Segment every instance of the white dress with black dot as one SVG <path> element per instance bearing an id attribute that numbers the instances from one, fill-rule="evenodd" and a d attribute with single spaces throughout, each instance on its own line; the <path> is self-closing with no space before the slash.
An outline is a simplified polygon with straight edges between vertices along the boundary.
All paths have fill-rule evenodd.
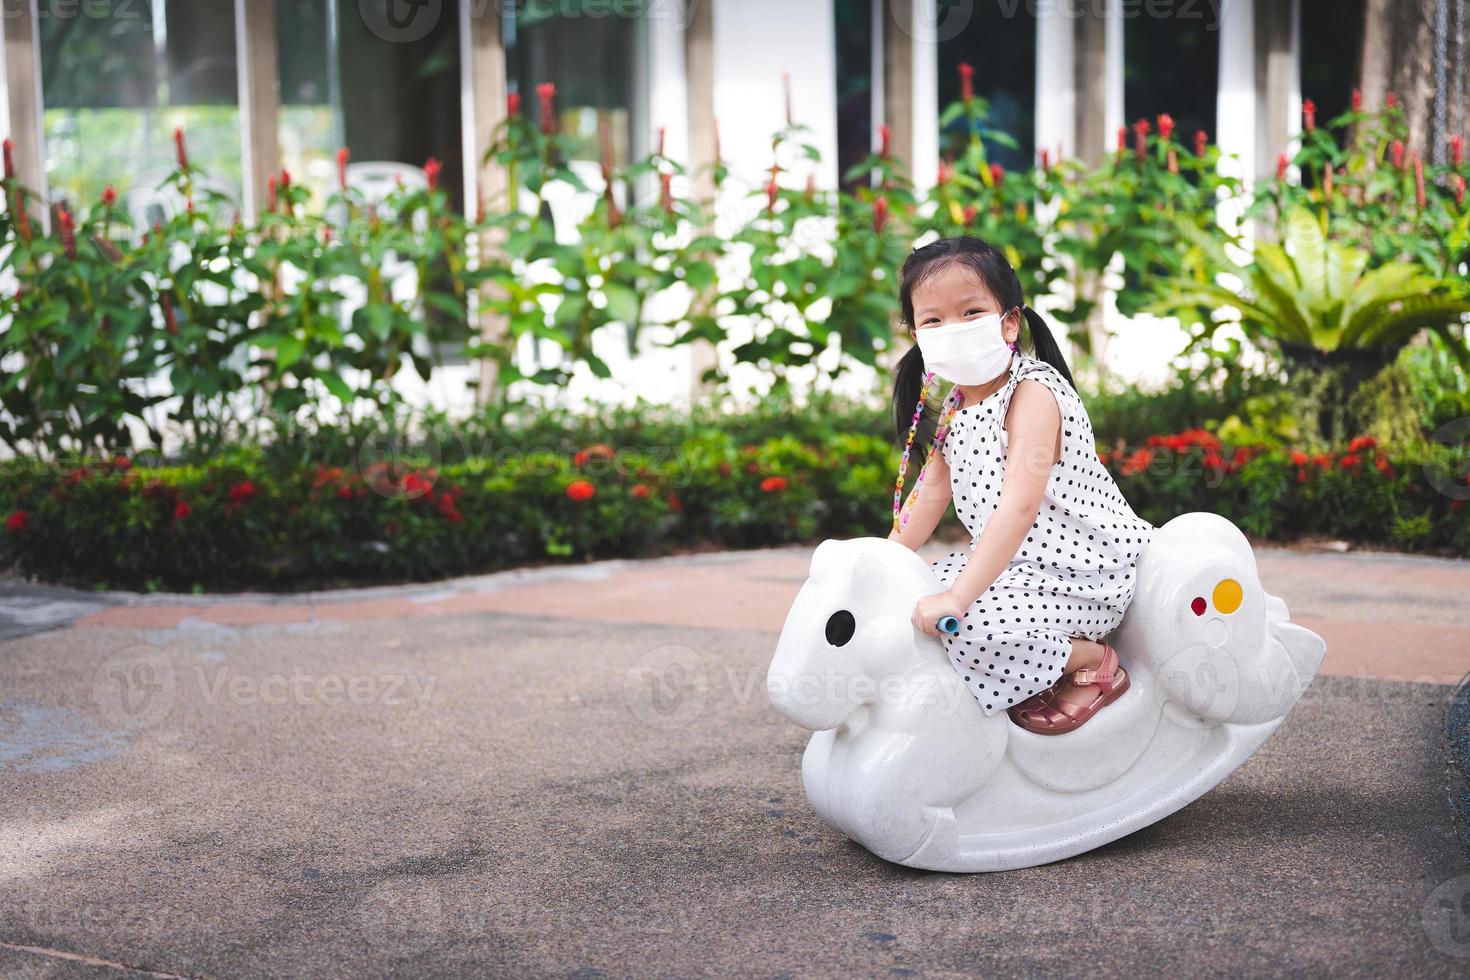
<path id="1" fill-rule="evenodd" d="M 1061 374 L 1049 364 L 1018 352 L 1012 357 L 1006 384 L 979 402 L 963 407 L 954 418 L 942 452 L 950 467 L 954 506 L 976 544 L 1000 499 L 1008 435 L 1003 426 L 1013 393 L 1021 380 L 1037 380 L 1055 394 L 1062 418 L 1061 455 L 1049 478 L 1035 523 L 1009 564 L 964 615 L 958 636 L 941 635 L 951 662 L 989 716 L 1048 688 L 1058 680 L 1070 655 L 1072 636 L 1100 640 L 1118 627 L 1135 590 L 1137 558 L 1154 528 L 1136 515 L 1097 456 L 1092 426 L 1079 397 Z M 946 588 L 956 580 L 971 552 L 959 550 L 932 564 Z"/>

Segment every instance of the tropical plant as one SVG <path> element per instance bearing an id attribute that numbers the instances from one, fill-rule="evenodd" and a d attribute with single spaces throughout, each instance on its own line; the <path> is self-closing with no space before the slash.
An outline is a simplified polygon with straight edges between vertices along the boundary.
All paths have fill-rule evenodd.
<path id="1" fill-rule="evenodd" d="M 1236 322 L 1249 337 L 1284 345 L 1297 344 L 1322 352 L 1364 348 L 1390 356 L 1426 328 L 1435 331 L 1463 365 L 1470 363 L 1464 341 L 1457 328 L 1470 309 L 1470 293 L 1462 283 L 1438 278 L 1410 260 L 1370 268 L 1371 254 L 1358 244 L 1328 239 L 1325 216 L 1297 207 L 1287 216 L 1287 243 L 1256 242 L 1250 261 L 1242 265 L 1228 255 L 1226 240 L 1190 232 L 1198 259 L 1194 275 L 1173 279 L 1171 292 L 1153 305 L 1157 311 L 1179 316 L 1194 327 L 1196 341 L 1210 337 L 1223 323 Z M 1219 319 L 1210 314 L 1223 308 L 1235 313 Z"/>

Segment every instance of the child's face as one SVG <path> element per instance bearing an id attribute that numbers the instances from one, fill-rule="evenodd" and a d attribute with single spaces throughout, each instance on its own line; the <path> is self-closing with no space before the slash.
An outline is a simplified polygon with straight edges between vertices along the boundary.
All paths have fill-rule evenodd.
<path id="1" fill-rule="evenodd" d="M 952 261 L 914 288 L 912 297 L 914 308 L 914 329 L 920 330 L 955 322 L 970 320 L 993 314 L 1005 314 L 1002 324 L 1002 333 L 1007 343 L 1015 342 L 1019 332 L 1019 313 L 1013 310 L 1002 310 L 999 302 L 985 285 L 963 263 Z"/>

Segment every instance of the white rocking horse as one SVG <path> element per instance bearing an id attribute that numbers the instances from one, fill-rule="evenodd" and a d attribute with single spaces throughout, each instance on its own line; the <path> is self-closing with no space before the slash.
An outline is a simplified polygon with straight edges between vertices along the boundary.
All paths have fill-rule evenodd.
<path id="1" fill-rule="evenodd" d="M 1211 513 L 1188 513 L 1159 527 L 1139 560 L 1136 594 L 1112 642 L 1131 677 L 1130 689 L 1075 732 L 1045 737 L 1018 728 L 1003 711 L 986 717 L 948 661 L 939 641 L 916 631 L 909 620 L 916 601 L 943 588 L 927 562 L 898 542 L 875 538 L 825 541 L 814 551 L 809 575 L 785 622 L 768 675 L 768 693 L 775 708 L 813 734 L 803 755 L 802 780 L 812 807 L 825 822 L 889 861 L 924 869 L 960 872 L 1001 871 L 1061 860 L 1112 841 L 1174 813 L 1216 785 L 1267 741 L 1313 679 L 1326 649 L 1320 636 L 1289 622 L 1285 602 L 1263 591 L 1249 544 L 1233 523 Z"/>

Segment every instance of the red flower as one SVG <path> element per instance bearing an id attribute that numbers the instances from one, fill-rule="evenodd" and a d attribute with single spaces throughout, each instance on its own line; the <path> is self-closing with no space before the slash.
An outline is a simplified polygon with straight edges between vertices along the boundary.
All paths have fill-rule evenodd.
<path id="1" fill-rule="evenodd" d="M 1365 450 L 1374 448 L 1378 445 L 1375 438 L 1369 435 L 1360 435 L 1349 442 L 1349 451 L 1353 453 L 1359 453 Z"/>
<path id="2" fill-rule="evenodd" d="M 972 225 L 978 213 L 977 208 L 973 205 L 967 205 L 963 212 L 963 223 L 967 226 Z"/>
<path id="3" fill-rule="evenodd" d="M 1389 479 L 1393 479 L 1394 475 L 1394 471 L 1389 461 L 1384 457 L 1380 455 L 1375 457 L 1374 464 L 1381 474 Z"/>
<path id="4" fill-rule="evenodd" d="M 291 176 L 288 170 L 283 168 L 280 173 L 280 186 L 282 190 L 290 189 L 291 184 Z"/>
<path id="5" fill-rule="evenodd" d="M 1202 157 L 1205 155 L 1208 139 L 1206 132 L 1200 129 L 1195 135 L 1194 148 L 1196 157 Z"/>
<path id="6" fill-rule="evenodd" d="M 1303 120 L 1304 127 L 1307 132 L 1313 132 L 1316 127 L 1316 105 L 1312 99 L 1305 99 L 1302 104 Z"/>
<path id="7" fill-rule="evenodd" d="M 1141 448 L 1128 455 L 1126 459 L 1122 462 L 1120 470 L 1122 475 L 1130 476 L 1145 470 L 1151 465 L 1153 458 L 1153 451 L 1148 448 Z"/>
<path id="8" fill-rule="evenodd" d="M 732 468 L 729 462 L 722 461 L 717 467 L 717 471 L 721 477 L 726 477 L 731 476 Z"/>
<path id="9" fill-rule="evenodd" d="M 890 155 L 891 151 L 891 128 L 886 124 L 881 124 L 878 128 L 879 139 L 880 143 L 879 154 L 883 159 L 887 159 Z"/>
<path id="10" fill-rule="evenodd" d="M 595 494 L 595 486 L 587 480 L 576 480 L 569 484 L 566 490 L 566 494 L 571 501 L 580 502 L 589 499 Z"/>
<path id="11" fill-rule="evenodd" d="M 1363 97 L 1360 89 L 1354 88 L 1352 94 L 1352 98 L 1351 103 L 1353 112 L 1358 113 L 1362 111 L 1363 105 Z"/>
<path id="12" fill-rule="evenodd" d="M 967 105 L 974 100 L 973 80 L 974 68 L 968 63 L 960 63 L 958 67 L 961 83 L 961 91 L 962 99 Z"/>
<path id="13" fill-rule="evenodd" d="M 107 185 L 104 189 L 102 196 L 102 200 L 105 207 L 111 208 L 115 205 L 117 197 L 117 190 L 111 185 Z"/>
<path id="14" fill-rule="evenodd" d="M 1175 122 L 1170 114 L 1164 113 L 1157 116 L 1157 122 L 1160 139 L 1165 141 L 1169 140 L 1175 127 Z"/>
<path id="15" fill-rule="evenodd" d="M 536 89 L 540 102 L 541 128 L 543 133 L 548 134 L 555 132 L 556 128 L 553 106 L 553 101 L 556 91 L 554 83 L 546 82 L 537 85 Z"/>
<path id="16" fill-rule="evenodd" d="M 340 147 L 336 154 L 339 182 L 341 190 L 345 192 L 348 188 L 347 166 L 350 159 L 350 150 L 346 147 Z"/>
<path id="17" fill-rule="evenodd" d="M 786 478 L 781 476 L 768 476 L 760 483 L 760 489 L 764 492 L 768 493 L 781 491 L 787 489 L 788 482 Z"/>
<path id="18" fill-rule="evenodd" d="M 127 471 L 131 469 L 132 463 L 127 457 L 119 455 L 114 457 L 113 462 L 113 466 L 116 470 L 123 471 Z"/>
<path id="19" fill-rule="evenodd" d="M 9 514 L 6 519 L 4 525 L 7 532 L 13 534 L 18 534 L 26 530 L 29 525 L 29 516 L 27 512 L 22 510 L 18 510 Z"/>
<path id="20" fill-rule="evenodd" d="M 1339 465 L 1341 469 L 1346 470 L 1358 467 L 1361 463 L 1361 457 L 1353 453 L 1343 455 L 1339 461 Z"/>
<path id="21" fill-rule="evenodd" d="M 181 500 L 175 504 L 174 515 L 176 520 L 182 520 L 189 517 L 192 513 L 192 509 L 189 504 Z"/>
<path id="22" fill-rule="evenodd" d="M 576 452 L 573 457 L 574 464 L 581 467 L 590 459 L 613 459 L 615 454 L 612 448 L 603 443 L 596 443 Z"/>
<path id="23" fill-rule="evenodd" d="M 1110 454 L 1107 452 L 1102 450 L 1098 450 L 1097 453 L 1099 461 L 1103 466 L 1107 466 L 1110 461 Z"/>
<path id="24" fill-rule="evenodd" d="M 179 332 L 179 325 L 168 293 L 162 293 L 160 296 L 160 302 L 164 316 L 165 324 L 167 332 L 172 336 L 177 336 Z"/>
<path id="25" fill-rule="evenodd" d="M 1387 93 L 1385 101 L 1386 106 L 1391 109 L 1396 108 L 1397 104 L 1396 94 L 1391 91 Z"/>
<path id="26" fill-rule="evenodd" d="M 432 157 L 424 164 L 424 169 L 427 181 L 429 191 L 435 191 L 437 188 L 442 166 L 437 159 Z"/>
<path id="27" fill-rule="evenodd" d="M 257 489 L 253 483 L 247 480 L 233 484 L 227 491 L 227 499 L 231 502 L 241 502 L 252 497 L 257 493 Z"/>
<path id="28" fill-rule="evenodd" d="M 1320 468 L 1327 468 L 1331 466 L 1331 457 L 1327 454 L 1317 454 L 1312 457 L 1312 464 Z"/>
<path id="29" fill-rule="evenodd" d="M 17 205 L 15 209 L 20 235 L 23 241 L 29 244 L 32 239 L 32 235 L 26 198 L 27 194 L 24 188 L 17 188 Z"/>
<path id="30" fill-rule="evenodd" d="M 768 182 L 766 188 L 766 192 L 768 200 L 767 207 L 768 214 L 774 214 L 776 204 L 779 191 L 779 184 L 773 179 Z"/>
<path id="31" fill-rule="evenodd" d="M 1415 177 L 1416 206 L 1422 210 L 1426 205 L 1426 194 L 1422 161 L 1416 153 L 1412 158 Z"/>
<path id="32" fill-rule="evenodd" d="M 350 500 L 354 496 L 352 487 L 344 485 L 337 488 L 335 495 L 338 499 L 345 500 Z"/>
<path id="33" fill-rule="evenodd" d="M 184 170 L 188 170 L 189 163 L 183 127 L 179 127 L 174 130 L 173 137 L 176 149 L 176 157 L 179 169 Z"/>
<path id="34" fill-rule="evenodd" d="M 1399 140 L 1394 140 L 1391 145 L 1391 157 L 1394 168 L 1402 170 L 1404 165 L 1404 152 L 1405 150 L 1403 142 Z"/>
<path id="35" fill-rule="evenodd" d="M 637 499 L 643 499 L 649 496 L 650 492 L 650 488 L 644 483 L 638 483 L 633 486 L 630 491 L 631 495 Z"/>
<path id="36" fill-rule="evenodd" d="M 74 221 L 71 214 L 64 206 L 58 205 L 57 212 L 59 234 L 65 253 L 70 260 L 75 261 L 77 257 L 77 250 Z"/>
<path id="37" fill-rule="evenodd" d="M 670 492 L 666 498 L 666 502 L 673 511 L 678 512 L 682 512 L 683 508 L 682 502 L 676 493 Z"/>
<path id="38" fill-rule="evenodd" d="M 1308 480 L 1308 476 L 1306 471 L 1302 469 L 1298 469 L 1296 473 L 1296 482 L 1299 484 L 1305 484 Z"/>
<path id="39" fill-rule="evenodd" d="M 1285 152 L 1278 155 L 1277 161 L 1276 176 L 1278 181 L 1285 180 L 1289 164 L 1289 160 Z"/>
<path id="40" fill-rule="evenodd" d="M 1127 143 L 1127 128 L 1124 126 L 1119 126 L 1117 132 L 1117 153 L 1120 158 L 1126 149 Z"/>
<path id="41" fill-rule="evenodd" d="M 1306 465 L 1308 461 L 1308 455 L 1299 450 L 1294 450 L 1291 454 L 1291 460 L 1293 464 L 1300 467 Z"/>
<path id="42" fill-rule="evenodd" d="M 1449 137 L 1449 145 L 1451 153 L 1452 164 L 1457 168 L 1463 163 L 1464 140 L 1463 136 L 1458 133 Z"/>
<path id="43" fill-rule="evenodd" d="M 1462 175 L 1457 174 L 1454 181 L 1455 191 L 1455 198 L 1457 205 L 1463 205 L 1465 200 L 1466 190 L 1466 178 Z"/>
<path id="44" fill-rule="evenodd" d="M 1146 137 L 1151 128 L 1151 124 L 1145 119 L 1139 119 L 1133 124 L 1135 157 L 1141 162 L 1145 159 L 1146 151 Z"/>
<path id="45" fill-rule="evenodd" d="M 886 197 L 879 197 L 873 201 L 874 225 L 874 231 L 878 233 L 882 232 L 886 224 L 889 211 L 889 203 Z"/>
<path id="46" fill-rule="evenodd" d="M 947 161 L 940 159 L 938 166 L 938 170 L 936 180 L 937 185 L 942 186 L 946 185 L 949 181 L 951 177 L 951 172 Z"/>
<path id="47" fill-rule="evenodd" d="M 510 92 L 507 96 L 507 116 L 511 118 L 519 117 L 521 97 L 520 92 Z"/>
<path id="48" fill-rule="evenodd" d="M 274 213 L 277 209 L 278 194 L 277 179 L 274 175 L 268 177 L 267 191 L 268 190 L 266 209 L 268 213 Z"/>
<path id="49" fill-rule="evenodd" d="M 14 146 L 14 141 L 7 137 L 3 142 L 3 151 L 4 173 L 5 179 L 11 179 L 15 177 L 15 168 L 13 156 Z"/>
<path id="50" fill-rule="evenodd" d="M 659 174 L 660 184 L 660 200 L 662 208 L 668 214 L 674 214 L 674 204 L 672 192 L 672 173 L 664 172 Z"/>
<path id="51" fill-rule="evenodd" d="M 1001 185 L 1005 173 L 1003 167 L 998 163 L 991 163 L 989 169 L 992 185 L 997 187 Z"/>
<path id="52" fill-rule="evenodd" d="M 464 518 L 457 509 L 453 494 L 448 491 L 439 496 L 436 506 L 439 514 L 452 523 L 463 523 Z"/>

